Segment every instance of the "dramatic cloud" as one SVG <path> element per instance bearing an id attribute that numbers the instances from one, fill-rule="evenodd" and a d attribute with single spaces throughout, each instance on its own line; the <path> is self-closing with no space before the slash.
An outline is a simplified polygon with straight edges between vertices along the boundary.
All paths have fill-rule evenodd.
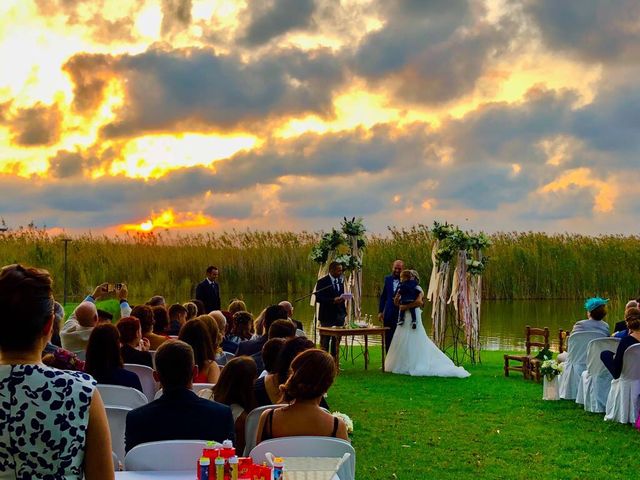
<path id="1" fill-rule="evenodd" d="M 161 28 L 162 35 L 165 36 L 177 33 L 189 27 L 192 19 L 191 11 L 192 9 L 192 0 L 162 0 L 162 8 L 163 16 Z"/>
<path id="2" fill-rule="evenodd" d="M 33 146 L 48 145 L 54 143 L 59 139 L 61 128 L 61 124 L 63 116 L 58 105 L 44 105 L 38 102 L 36 105 L 26 108 L 20 108 L 12 114 L 7 125 L 13 133 L 13 139 L 16 144 L 29 147 Z"/>
<path id="3" fill-rule="evenodd" d="M 272 0 L 261 2 L 249 2 L 248 9 L 250 20 L 242 41 L 249 45 L 259 45 L 295 29 L 300 29 L 309 26 L 316 6 L 316 0 Z"/>

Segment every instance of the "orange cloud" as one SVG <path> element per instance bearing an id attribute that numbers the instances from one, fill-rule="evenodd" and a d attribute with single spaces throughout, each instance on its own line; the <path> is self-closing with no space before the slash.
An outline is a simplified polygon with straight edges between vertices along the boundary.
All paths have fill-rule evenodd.
<path id="1" fill-rule="evenodd" d="M 213 226 L 216 222 L 213 218 L 200 212 L 175 212 L 170 208 L 158 214 L 152 213 L 151 218 L 147 219 L 139 224 L 125 224 L 120 226 L 120 230 L 125 231 L 130 231 L 148 233 L 156 229 L 196 228 L 195 227 Z"/>
<path id="2" fill-rule="evenodd" d="M 583 167 L 566 171 L 557 178 L 540 189 L 541 193 L 557 192 L 567 190 L 573 187 L 593 189 L 595 193 L 593 211 L 600 213 L 607 213 L 613 210 L 617 194 L 615 187 L 611 185 L 609 181 L 604 181 L 594 177 L 590 168 Z"/>

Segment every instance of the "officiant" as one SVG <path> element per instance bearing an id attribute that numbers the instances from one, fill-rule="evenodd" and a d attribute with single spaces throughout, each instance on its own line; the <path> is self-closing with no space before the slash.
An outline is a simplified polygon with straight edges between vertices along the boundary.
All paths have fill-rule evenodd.
<path id="1" fill-rule="evenodd" d="M 316 293 L 316 301 L 319 305 L 318 319 L 322 327 L 344 326 L 347 313 L 345 299 L 343 295 L 345 292 L 344 288 L 343 267 L 339 262 L 331 262 L 329 266 L 329 274 L 318 279 L 315 289 Z M 337 349 L 335 337 L 320 335 L 320 344 L 323 349 L 335 356 Z"/>

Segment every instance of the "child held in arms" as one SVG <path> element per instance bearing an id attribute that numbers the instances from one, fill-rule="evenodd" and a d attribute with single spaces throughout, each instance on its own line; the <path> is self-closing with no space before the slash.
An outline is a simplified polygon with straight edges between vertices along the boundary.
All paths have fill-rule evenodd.
<path id="1" fill-rule="evenodd" d="M 416 301 L 421 292 L 418 287 L 419 283 L 419 278 L 418 273 L 414 270 L 403 270 L 400 275 L 400 282 L 395 295 L 400 295 L 400 305 L 405 305 L 410 304 Z M 417 320 L 415 307 L 410 309 L 412 329 L 416 329 L 416 324 Z M 404 325 L 404 311 L 399 311 L 398 325 Z"/>

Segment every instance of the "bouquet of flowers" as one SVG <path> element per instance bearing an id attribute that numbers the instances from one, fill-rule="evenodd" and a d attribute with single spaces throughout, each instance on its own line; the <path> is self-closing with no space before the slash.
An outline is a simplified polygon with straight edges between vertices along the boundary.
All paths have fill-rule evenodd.
<path id="1" fill-rule="evenodd" d="M 432 233 L 437 240 L 443 240 L 448 237 L 452 234 L 454 230 L 453 226 L 447 223 L 442 224 L 436 221 L 435 220 L 432 229 Z"/>
<path id="2" fill-rule="evenodd" d="M 361 260 L 357 257 L 349 254 L 343 254 L 336 257 L 334 261 L 342 265 L 345 271 L 350 271 L 359 270 L 362 268 L 362 264 Z"/>
<path id="3" fill-rule="evenodd" d="M 562 363 L 559 363 L 555 360 L 550 359 L 543 361 L 543 362 L 540 368 L 540 373 L 545 376 L 549 381 L 554 377 L 560 375 L 562 372 L 564 367 Z"/>
<path id="4" fill-rule="evenodd" d="M 470 243 L 472 248 L 478 250 L 482 250 L 487 248 L 491 246 L 492 244 L 491 240 L 483 233 L 478 233 L 480 234 L 470 236 Z"/>
<path id="5" fill-rule="evenodd" d="M 348 434 L 352 434 L 354 430 L 354 427 L 353 422 L 349 416 L 343 413 L 337 411 L 332 413 L 333 416 L 338 418 L 344 422 L 347 428 L 347 432 Z"/>
<path id="6" fill-rule="evenodd" d="M 474 260 L 473 258 L 468 257 L 466 261 L 467 267 L 467 272 L 473 275 L 480 275 L 485 271 L 487 261 L 490 257 L 483 257 L 482 261 L 478 260 Z"/>
<path id="7" fill-rule="evenodd" d="M 363 236 L 366 231 L 366 229 L 363 224 L 363 217 L 357 217 L 359 218 L 354 217 L 349 221 L 345 216 L 342 224 L 342 230 L 346 235 L 359 237 Z"/>

